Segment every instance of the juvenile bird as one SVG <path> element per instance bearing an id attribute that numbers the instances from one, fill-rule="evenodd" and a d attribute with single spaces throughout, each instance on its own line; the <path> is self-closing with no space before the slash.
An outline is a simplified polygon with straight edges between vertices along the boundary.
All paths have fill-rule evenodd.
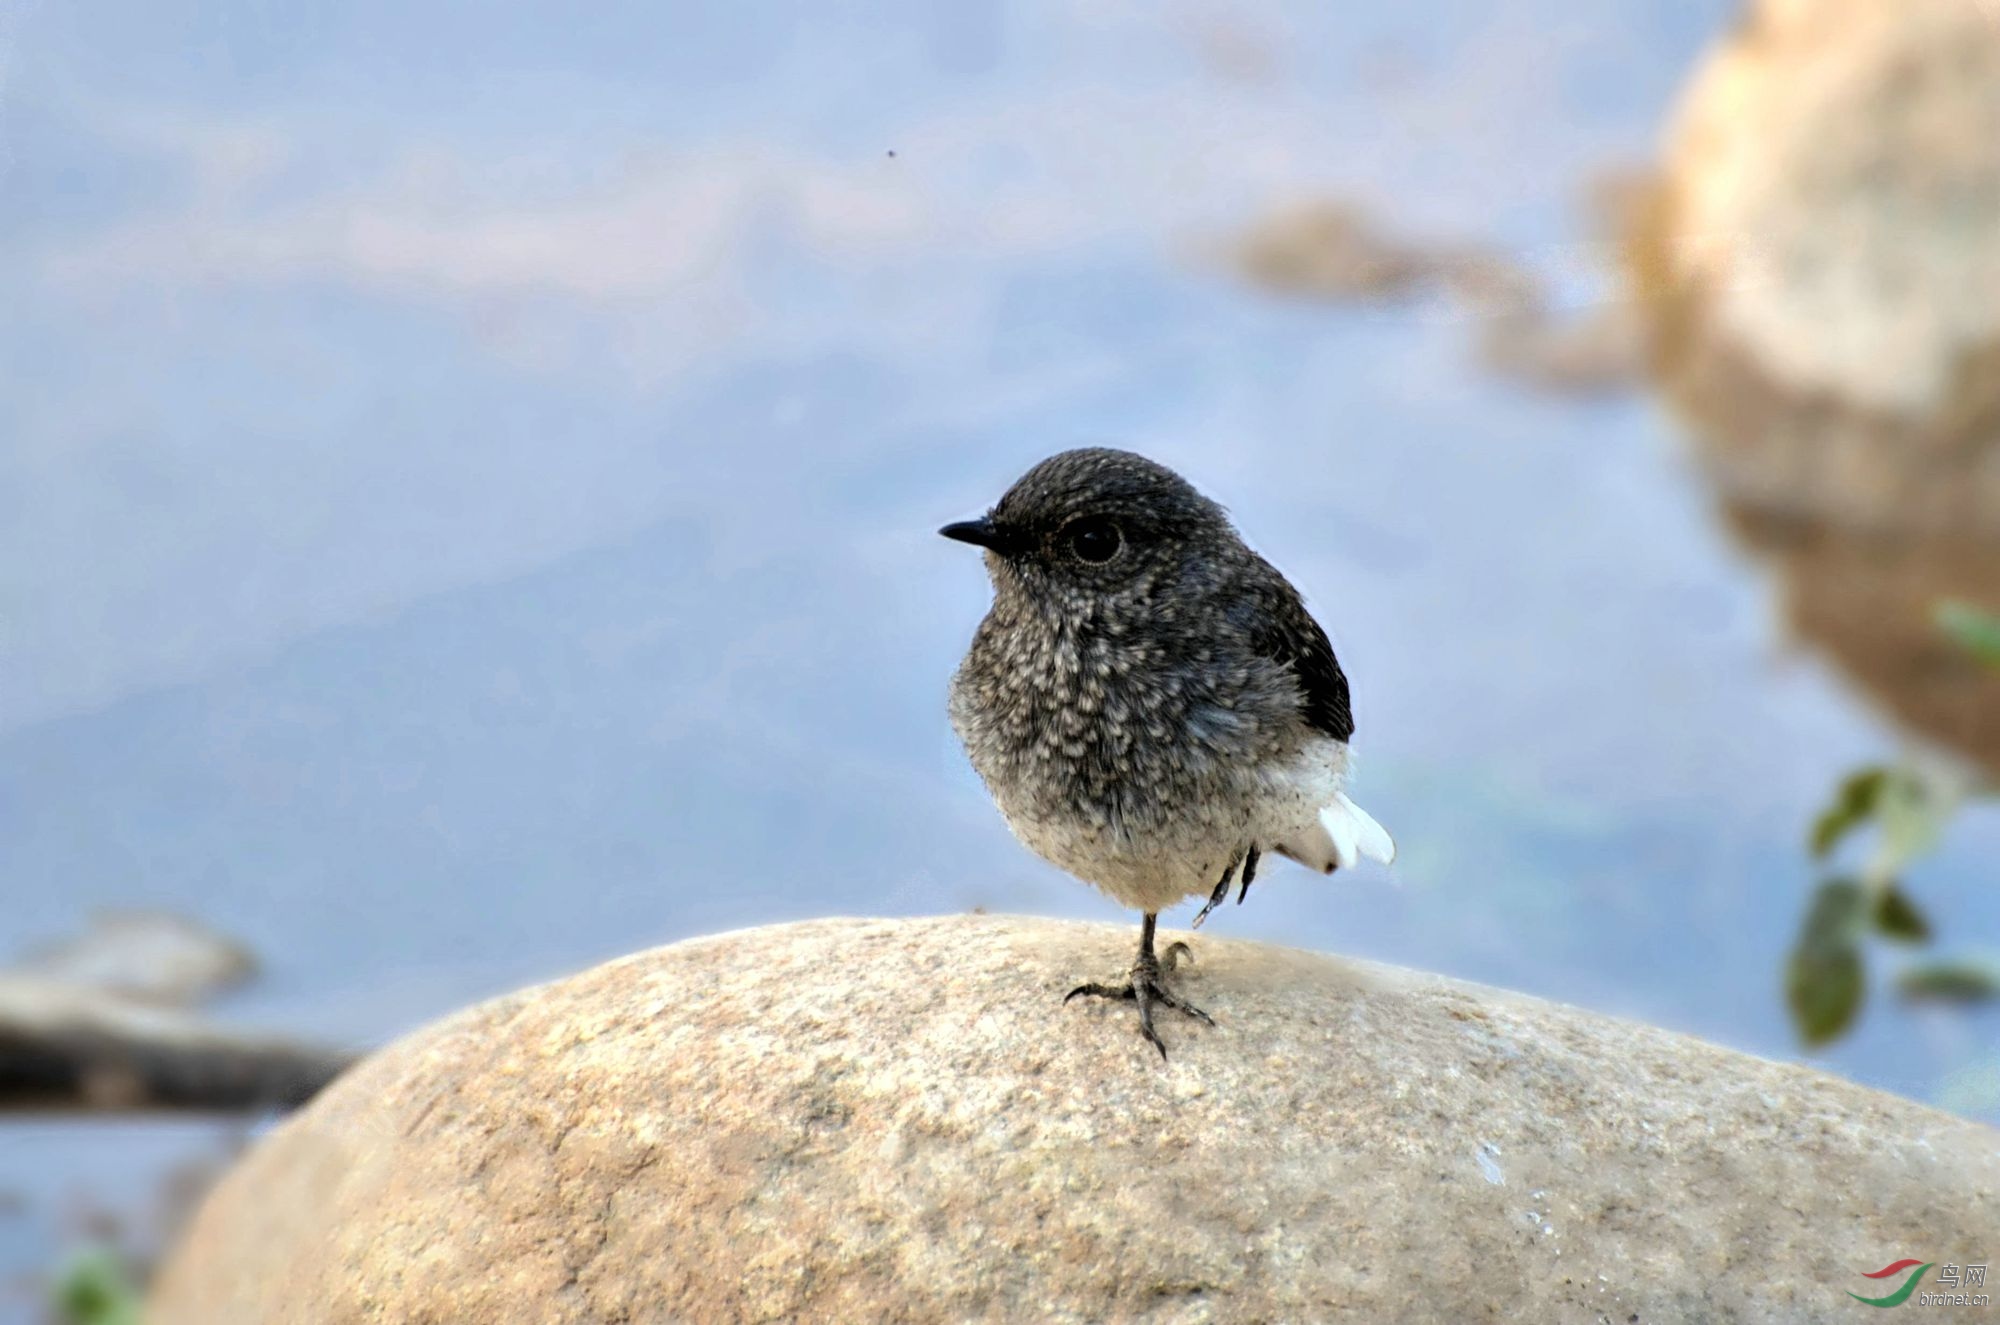
<path id="1" fill-rule="evenodd" d="M 1134 453 L 1093 447 L 1056 454 L 1025 473 L 982 518 L 946 525 L 939 533 L 983 548 L 995 598 L 950 686 L 950 717 L 968 755 L 1016 837 L 1039 856 L 1143 913 L 1139 952 L 1126 984 L 1080 984 L 1064 1000 L 1093 995 L 1136 1002 L 1142 1033 L 1166 1057 L 1152 1013 L 1162 1005 L 1212 1025 L 1209 1015 L 1169 989 L 1166 979 L 1188 946 L 1154 952 L 1157 915 L 1185 898 L 1207 894 L 1197 926 L 1238 881 L 1240 904 L 1264 852 L 1277 852 L 1325 874 L 1365 856 L 1387 863 L 1395 856 L 1392 840 L 1344 791 L 1353 726 L 1348 684 L 1325 635 L 1285 577 L 1244 543 L 1222 509 L 1173 471 Z"/>

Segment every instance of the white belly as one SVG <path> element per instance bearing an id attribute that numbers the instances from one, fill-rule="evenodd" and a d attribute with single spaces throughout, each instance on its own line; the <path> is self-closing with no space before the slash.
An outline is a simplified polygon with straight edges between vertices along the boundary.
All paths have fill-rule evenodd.
<path id="1" fill-rule="evenodd" d="M 1294 759 L 1245 776 L 1204 804 L 1172 807 L 1153 825 L 1095 824 L 1064 817 L 1004 811 L 1017 838 L 1043 858 L 1135 909 L 1156 913 L 1191 897 L 1208 897 L 1225 872 L 1254 845 L 1263 851 L 1277 851 L 1323 872 L 1332 870 L 1339 852 L 1321 815 L 1332 807 L 1347 805 L 1343 791 L 1348 762 L 1347 745 L 1329 738 L 1314 738 Z"/>

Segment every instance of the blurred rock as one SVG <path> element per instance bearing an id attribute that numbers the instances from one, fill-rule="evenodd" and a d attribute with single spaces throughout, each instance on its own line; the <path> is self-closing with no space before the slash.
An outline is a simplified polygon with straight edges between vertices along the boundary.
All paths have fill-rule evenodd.
<path id="1" fill-rule="evenodd" d="M 33 976 L 0 974 L 0 1109 L 123 1111 L 174 1108 L 241 1110 L 293 1107 L 303 1102 L 346 1067 L 351 1055 L 279 1037 L 233 1030 L 190 1015 L 65 982 Z"/>
<path id="2" fill-rule="evenodd" d="M 306 1100 L 353 1059 L 349 1054 L 280 1037 L 231 1029 L 178 1011 L 243 983 L 256 972 L 256 961 L 244 947 L 178 915 L 115 910 L 95 916 L 86 934 L 52 943 L 0 968 L 0 1109 L 119 1111 L 183 1108 L 232 1111 L 292 1107 Z"/>
<path id="3" fill-rule="evenodd" d="M 87 933 L 33 951 L 6 966 L 6 973 L 33 976 L 68 985 L 92 988 L 134 999 L 174 1006 L 188 1006 L 243 984 L 257 972 L 256 960 L 245 947 L 188 919 L 163 912 L 109 911 L 93 916 Z"/>
<path id="4" fill-rule="evenodd" d="M 1644 375 L 1643 326 L 1634 309 L 1620 301 L 1603 302 L 1583 311 L 1559 316 L 1550 311 L 1537 292 L 1532 298 L 1495 301 L 1482 321 L 1478 341 L 1481 362 L 1489 371 L 1551 395 L 1596 396 L 1625 393 Z"/>
<path id="5" fill-rule="evenodd" d="M 472 1009 L 382 1050 L 260 1143 L 218 1188 L 160 1278 L 149 1320 L 161 1325 L 261 1322 L 937 1321 L 941 1320 L 1800 1321 L 1852 1310 L 1845 1291 L 1901 1253 L 1965 1259 L 2000 1244 L 2000 1165 L 1993 1131 L 1846 1082 L 1553 1004 L 1413 973 L 1246 942 L 1203 940 L 1186 991 L 1217 1016 L 1213 1029 L 1169 1019 L 1167 1065 L 1138 1036 L 1129 1006 L 1060 1004 L 1072 983 L 1123 969 L 1133 927 L 969 916 L 905 921 L 827 921 L 746 931 L 657 950 Z"/>
<path id="6" fill-rule="evenodd" d="M 1353 204 L 1324 200 L 1279 213 L 1252 228 L 1240 241 L 1235 262 L 1246 278 L 1269 292 L 1337 302 L 1378 302 L 1412 299 L 1432 291 L 1452 301 L 1459 318 L 1476 326 L 1480 359 L 1489 370 L 1547 392 L 1574 396 L 1626 391 L 1642 376 L 1641 322 L 1615 298 L 1595 301 L 1580 313 L 1558 313 L 1540 277 L 1519 262 L 1486 248 L 1396 239 Z M 1590 245 L 1565 248 L 1565 260 L 1588 253 Z"/>
<path id="7" fill-rule="evenodd" d="M 1792 623 L 1913 729 L 2000 774 L 2000 684 L 1939 638 L 1932 619 L 1936 600 L 1951 595 L 2000 609 L 2000 9 L 1979 0 L 1763 0 L 1707 58 L 1683 97 L 1661 181 L 1630 235 L 1632 266 L 1660 383 L 1695 431 L 1703 464 L 1744 541 L 1776 565 Z"/>
<path id="8" fill-rule="evenodd" d="M 1422 251 L 1392 241 L 1356 205 L 1322 200 L 1282 212 L 1255 226 L 1242 238 L 1237 258 L 1244 274 L 1255 283 L 1271 291 L 1330 300 L 1380 299 L 1405 295 L 1430 274 L 1431 262 Z"/>

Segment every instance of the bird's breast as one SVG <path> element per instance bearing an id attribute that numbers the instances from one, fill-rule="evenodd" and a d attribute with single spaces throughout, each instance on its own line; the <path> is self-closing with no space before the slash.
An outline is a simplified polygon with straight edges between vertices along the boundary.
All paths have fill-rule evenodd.
<path id="1" fill-rule="evenodd" d="M 1017 825 L 1061 825 L 1114 840 L 1179 836 L 1179 828 L 1228 809 L 1253 780 L 1260 760 L 1283 752 L 1290 714 L 1275 708 L 1248 663 L 1201 643 L 1175 648 L 1141 630 L 1012 619 L 996 614 L 983 624 L 953 684 L 952 718 L 969 756 L 1007 817 Z"/>

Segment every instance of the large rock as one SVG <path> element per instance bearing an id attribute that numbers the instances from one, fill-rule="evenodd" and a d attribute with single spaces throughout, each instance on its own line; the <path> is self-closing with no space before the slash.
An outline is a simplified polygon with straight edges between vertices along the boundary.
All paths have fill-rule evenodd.
<path id="1" fill-rule="evenodd" d="M 1663 182 L 1632 232 L 1633 267 L 1662 388 L 1694 429 L 1699 455 L 1736 532 L 1776 567 L 1789 621 L 1908 727 L 2000 775 L 2000 680 L 1951 645 L 1933 622 L 1937 602 L 1957 597 L 2000 611 L 2000 9 L 1990 0 L 1758 0 L 1706 57 L 1684 93 L 1669 136 Z"/>
<path id="2" fill-rule="evenodd" d="M 1167 1065 L 1138 1037 L 1128 1005 L 1061 1005 L 1069 984 L 1123 968 L 1137 928 L 961 916 L 905 921 L 829 921 L 741 932 L 652 951 L 464 1012 L 376 1054 L 269 1137 L 220 1185 L 161 1279 L 151 1319 L 163 1325 L 246 1322 L 1087 1321 L 1786 1321 L 1843 1317 L 1887 1282 L 1860 1277 L 1900 1258 L 1982 1260 L 2000 1248 L 2000 1165 L 1993 1131 L 1835 1079 L 1562 1006 L 1379 966 L 1238 941 L 1203 940 L 1186 990 L 1217 1017 L 1213 1029 L 1171 1019 Z"/>
<path id="3" fill-rule="evenodd" d="M 1663 368 L 1680 401 L 1716 435 L 1714 462 L 1744 496 L 1807 503 L 1858 524 L 2000 527 L 2000 206 L 2000 20 L 1987 0 L 1760 0 L 1705 59 L 1682 97 L 1668 141 L 1664 188 L 1639 255 L 1660 322 Z"/>

